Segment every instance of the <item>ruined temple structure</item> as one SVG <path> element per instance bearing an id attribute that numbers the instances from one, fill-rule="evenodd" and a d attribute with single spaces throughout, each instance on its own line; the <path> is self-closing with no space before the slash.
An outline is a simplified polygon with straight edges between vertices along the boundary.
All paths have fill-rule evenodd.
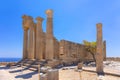
<path id="1" fill-rule="evenodd" d="M 36 20 L 36 24 L 34 21 L 32 17 L 30 16 L 24 15 L 22 16 L 23 22 L 24 37 L 23 50 L 23 63 L 25 63 L 29 60 L 28 64 L 40 64 L 45 61 L 47 61 L 46 64 L 47 65 L 55 66 L 55 65 L 63 63 L 74 63 L 81 60 L 84 61 L 94 60 L 91 54 L 87 51 L 86 50 L 84 45 L 79 43 L 72 42 L 67 40 L 62 40 L 58 41 L 54 35 L 53 32 L 53 11 L 51 10 L 46 10 L 47 20 L 46 32 L 43 32 L 42 25 L 42 23 L 44 19 L 42 17 L 38 17 L 34 20 Z M 97 44 L 98 42 L 98 47 L 97 49 L 103 50 L 102 52 L 98 51 L 98 56 L 101 56 L 100 59 L 106 59 L 106 42 L 101 40 L 101 37 L 99 41 L 99 37 L 101 36 L 98 32 Z M 100 69 L 101 68 L 97 68 L 98 72 Z M 100 24 L 96 26 L 101 26 L 101 24 Z M 99 60 L 98 64 L 101 63 Z M 99 57 L 96 58 L 99 59 Z M 102 54 L 103 56 L 100 55 Z"/>

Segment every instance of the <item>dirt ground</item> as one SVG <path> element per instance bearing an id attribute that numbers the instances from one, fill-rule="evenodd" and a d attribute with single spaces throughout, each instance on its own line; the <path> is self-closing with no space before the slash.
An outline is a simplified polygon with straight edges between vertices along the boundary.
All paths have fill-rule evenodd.
<path id="1" fill-rule="evenodd" d="M 69 68 L 64 70 L 63 69 L 59 69 L 59 80 L 120 80 L 120 77 L 108 75 L 102 76 L 97 77 L 99 76 L 95 75 L 97 74 L 93 72 L 81 71 L 82 72 L 76 71 L 76 69 L 75 68 L 71 68 L 67 67 Z M 18 68 L 8 69 L 4 68 L 0 68 L 0 80 L 38 80 L 38 74 L 39 73 L 35 72 L 28 70 L 23 70 L 21 73 L 21 69 L 23 68 L 20 67 Z"/>
<path id="2" fill-rule="evenodd" d="M 78 72 L 73 69 L 74 70 L 71 69 L 69 70 L 60 70 L 59 73 L 60 77 L 59 75 L 59 80 L 120 80 L 120 77 L 113 76 L 109 75 L 101 76 L 98 77 L 96 73 L 84 71 Z"/>

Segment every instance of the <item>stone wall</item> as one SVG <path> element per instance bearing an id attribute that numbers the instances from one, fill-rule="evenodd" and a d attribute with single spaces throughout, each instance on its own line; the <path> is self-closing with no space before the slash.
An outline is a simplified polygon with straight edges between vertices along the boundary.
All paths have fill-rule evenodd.
<path id="1" fill-rule="evenodd" d="M 55 37 L 54 40 L 54 59 L 59 59 L 59 42 Z"/>
<path id="2" fill-rule="evenodd" d="M 65 40 L 61 40 L 59 43 L 59 58 L 63 60 L 67 60 L 71 61 L 78 60 L 91 61 L 93 61 L 93 57 L 91 53 L 87 51 L 86 50 L 84 45 L 77 43 Z M 106 51 L 103 51 L 104 61 L 106 58 Z M 107 47 L 103 47 L 105 48 Z M 104 50 L 106 49 L 102 49 Z"/>
<path id="3" fill-rule="evenodd" d="M 84 45 L 72 42 L 65 40 L 61 40 L 60 42 L 60 46 L 59 50 L 60 48 L 59 57 L 60 59 L 65 60 L 71 61 L 78 60 L 84 60 L 86 55 Z"/>

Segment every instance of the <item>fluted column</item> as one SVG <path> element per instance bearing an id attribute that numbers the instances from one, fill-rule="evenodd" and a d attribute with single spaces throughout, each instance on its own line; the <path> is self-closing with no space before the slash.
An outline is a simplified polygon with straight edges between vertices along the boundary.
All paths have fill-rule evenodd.
<path id="1" fill-rule="evenodd" d="M 96 25 L 97 29 L 97 44 L 96 57 L 96 70 L 98 74 L 103 74 L 104 73 L 103 70 L 103 44 L 102 31 L 102 25 L 103 24 L 99 23 Z"/>
<path id="2" fill-rule="evenodd" d="M 53 59 L 54 57 L 54 46 L 53 33 L 53 11 L 52 10 L 48 10 L 46 11 L 47 17 L 47 24 L 46 37 L 46 53 L 45 58 L 48 59 Z"/>
<path id="3" fill-rule="evenodd" d="M 36 59 L 41 60 L 43 59 L 43 44 L 44 46 L 43 39 L 43 35 L 42 24 L 43 18 L 39 17 L 37 17 L 36 20 L 37 20 L 36 33 Z"/>
<path id="4" fill-rule="evenodd" d="M 23 37 L 24 35 L 23 42 L 23 59 L 27 59 L 28 57 L 28 30 L 29 28 L 26 24 L 26 22 L 27 16 L 25 15 L 22 16 L 23 22 L 23 28 L 24 32 Z"/>
<path id="5" fill-rule="evenodd" d="M 29 24 L 29 28 L 30 26 L 29 31 L 30 29 L 29 34 L 29 59 L 34 59 L 34 25 L 33 18 L 29 16 L 29 20 L 28 18 L 29 22 L 28 20 Z"/>

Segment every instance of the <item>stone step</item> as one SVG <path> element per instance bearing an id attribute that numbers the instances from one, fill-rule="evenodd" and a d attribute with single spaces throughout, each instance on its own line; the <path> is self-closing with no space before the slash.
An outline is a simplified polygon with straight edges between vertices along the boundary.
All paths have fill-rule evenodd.
<path id="1" fill-rule="evenodd" d="M 32 61 L 28 61 L 25 63 L 29 63 L 30 64 L 34 62 Z"/>
<path id="2" fill-rule="evenodd" d="M 38 68 L 38 65 L 31 65 L 31 67 L 36 68 Z"/>
<path id="3" fill-rule="evenodd" d="M 26 66 L 30 66 L 32 64 L 25 63 L 22 65 Z"/>
<path id="4" fill-rule="evenodd" d="M 38 69 L 31 67 L 28 69 L 32 71 L 37 71 Z"/>

